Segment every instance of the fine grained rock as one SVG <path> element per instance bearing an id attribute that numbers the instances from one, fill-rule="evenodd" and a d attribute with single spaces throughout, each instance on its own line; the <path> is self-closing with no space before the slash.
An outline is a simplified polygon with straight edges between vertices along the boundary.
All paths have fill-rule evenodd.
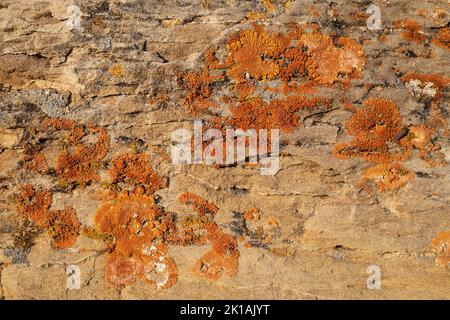
<path id="1" fill-rule="evenodd" d="M 397 105 L 406 125 L 418 125 L 427 118 L 433 98 L 421 97 L 401 80 L 406 73 L 449 76 L 449 49 L 435 44 L 439 34 L 449 23 L 448 3 L 442 0 L 422 1 L 375 1 L 381 10 L 382 30 L 369 30 L 366 25 L 368 1 L 202 0 L 88 0 L 73 1 L 4 0 L 0 4 L 0 297 L 6 299 L 214 299 L 224 298 L 245 299 L 371 299 L 392 298 L 409 299 L 450 298 L 450 274 L 447 268 L 436 265 L 432 242 L 436 235 L 450 230 L 450 168 L 450 144 L 447 133 L 440 129 L 433 139 L 446 163 L 432 167 L 418 156 L 418 150 L 402 164 L 416 176 L 403 187 L 382 192 L 375 186 L 361 187 L 364 173 L 372 164 L 360 158 L 342 160 L 331 154 L 335 144 L 351 141 L 344 124 L 353 114 L 342 106 L 344 100 L 360 108 L 366 99 L 374 97 L 392 100 Z M 361 75 L 345 84 L 319 88 L 320 95 L 333 100 L 328 110 L 302 112 L 300 124 L 291 131 L 281 133 L 280 170 L 275 176 L 261 176 L 258 166 L 244 165 L 220 167 L 201 165 L 175 165 L 170 161 L 172 131 L 192 127 L 194 119 L 203 118 L 184 109 L 179 77 L 182 72 L 201 69 L 203 56 L 213 47 L 219 57 L 226 49 L 227 39 L 240 30 L 252 29 L 249 13 L 260 14 L 258 22 L 272 32 L 287 32 L 289 23 L 317 23 L 322 33 L 356 40 L 364 49 L 365 65 Z M 179 195 L 190 191 L 219 207 L 213 222 L 236 239 L 240 256 L 237 273 L 231 276 L 224 274 L 217 280 L 205 279 L 193 271 L 195 263 L 210 249 L 210 244 L 170 245 L 167 255 L 176 262 L 179 277 L 173 287 L 159 290 L 142 280 L 120 288 L 113 287 L 106 276 L 110 247 L 80 231 L 75 245 L 64 249 L 56 249 L 50 237 L 18 212 L 17 195 L 26 183 L 52 192 L 51 212 L 73 207 L 82 226 L 94 228 L 96 212 L 104 200 L 94 195 L 108 185 L 115 185 L 108 174 L 115 156 L 129 152 L 146 152 L 153 168 L 164 179 L 165 187 L 156 192 L 157 204 L 167 213 L 176 213 L 179 219 L 192 213 L 192 209 L 180 203 Z M 47 117 L 74 120 L 77 126 L 85 125 L 81 143 L 95 143 L 100 132 L 89 132 L 91 126 L 104 128 L 109 138 L 109 151 L 96 165 L 98 179 L 79 184 L 63 183 L 58 179 L 58 156 L 71 146 L 59 132 L 41 133 L 38 126 Z M 243 215 L 249 208 L 258 208 L 264 221 L 276 221 L 270 242 L 262 243 L 243 231 Z M 368 289 L 368 266 L 378 266 L 381 273 L 381 290 Z M 68 288 L 66 269 L 75 265 L 80 269 L 80 288 Z M 449 115 L 448 86 L 443 86 L 439 109 L 444 119 Z M 73 14 L 73 3 L 79 8 L 81 25 L 70 30 L 67 23 Z M 47 161 L 48 169 L 35 161 L 27 168 L 26 151 L 34 157 L 41 152 Z M 420 30 L 396 27 L 396 21 L 410 19 L 418 22 Z M 226 95 L 228 88 L 215 84 L 213 95 Z M 418 43 L 408 39 L 407 35 L 427 38 Z M 39 150 L 30 152 L 30 143 Z"/>

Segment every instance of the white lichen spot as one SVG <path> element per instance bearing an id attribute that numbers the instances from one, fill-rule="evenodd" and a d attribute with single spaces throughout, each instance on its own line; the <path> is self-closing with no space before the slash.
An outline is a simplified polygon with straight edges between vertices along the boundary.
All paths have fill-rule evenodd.
<path id="1" fill-rule="evenodd" d="M 153 255 L 154 251 L 155 253 L 157 249 L 155 245 L 152 244 L 152 245 L 148 247 L 149 246 L 144 247 L 143 252 L 143 254 L 148 255 L 146 256 L 150 256 Z"/>
<path id="2" fill-rule="evenodd" d="M 427 96 L 431 98 L 434 98 L 437 92 L 437 90 L 432 82 L 427 82 L 423 83 L 419 80 L 417 79 L 413 79 L 408 82 L 405 85 L 409 92 L 415 97 L 422 98 L 420 97 Z"/>
<path id="3" fill-rule="evenodd" d="M 151 264 L 150 270 L 146 272 L 145 276 L 147 279 L 155 284 L 157 289 L 161 289 L 166 285 L 169 280 L 169 274 L 167 269 L 167 265 L 164 263 L 158 262 L 154 262 L 156 263 Z"/>

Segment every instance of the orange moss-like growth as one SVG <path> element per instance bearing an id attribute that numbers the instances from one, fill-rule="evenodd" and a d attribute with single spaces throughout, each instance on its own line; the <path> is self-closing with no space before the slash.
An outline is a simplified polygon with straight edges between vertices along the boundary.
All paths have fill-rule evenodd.
<path id="1" fill-rule="evenodd" d="M 337 158 L 346 159 L 357 157 L 362 158 L 377 165 L 366 170 L 363 175 L 364 182 L 373 181 L 377 184 L 379 190 L 383 192 L 398 190 L 414 179 L 414 174 L 402 166 L 399 162 L 409 159 L 415 147 L 419 152 L 419 156 L 429 164 L 434 165 L 443 161 L 440 156 L 438 160 L 431 158 L 431 153 L 438 150 L 437 146 L 431 142 L 431 136 L 433 132 L 428 126 L 422 125 L 406 127 L 396 105 L 392 101 L 373 98 L 364 101 L 365 107 L 359 110 L 347 104 L 345 109 L 355 112 L 352 118 L 345 123 L 346 132 L 353 136 L 353 140 L 347 143 L 339 143 L 334 146 L 333 153 Z"/>
<path id="2" fill-rule="evenodd" d="M 65 149 L 59 154 L 56 165 L 55 171 L 59 179 L 62 184 L 75 183 L 84 184 L 100 179 L 97 172 L 101 165 L 101 161 L 106 155 L 109 150 L 109 137 L 104 128 L 95 126 L 91 124 L 85 125 L 78 124 L 73 120 L 69 119 L 51 118 L 46 118 L 42 120 L 40 130 L 47 132 L 52 131 L 65 131 L 66 133 L 64 140 Z M 41 173 L 45 173 L 49 170 L 46 157 L 41 153 L 40 147 L 32 147 L 26 149 L 24 155 L 24 160 L 27 161 L 27 168 Z M 93 136 L 97 136 L 97 141 L 93 143 L 84 142 L 83 139 L 91 138 Z"/>
<path id="3" fill-rule="evenodd" d="M 124 182 L 134 187 L 134 191 L 138 191 L 141 187 L 146 194 L 152 194 L 156 191 L 165 187 L 162 178 L 155 172 L 150 164 L 150 156 L 144 153 L 127 153 L 117 156 L 112 162 L 112 166 L 109 171 L 109 174 L 114 183 Z"/>
<path id="4" fill-rule="evenodd" d="M 61 182 L 70 183 L 74 182 L 83 184 L 92 181 L 100 180 L 97 171 L 99 170 L 102 159 L 106 156 L 109 149 L 109 137 L 104 128 L 89 126 L 88 129 L 91 134 L 97 134 L 98 136 L 96 143 L 89 145 L 78 143 L 70 150 L 63 151 L 58 158 L 56 166 L 56 172 Z"/>
<path id="5" fill-rule="evenodd" d="M 404 168 L 401 164 L 397 163 L 393 163 L 391 164 L 380 164 L 375 166 L 368 169 L 364 172 L 363 176 L 365 180 L 373 181 L 377 184 L 378 188 L 381 192 L 392 191 L 397 190 L 405 186 L 406 184 L 414 179 L 415 175 L 411 172 Z"/>
<path id="6" fill-rule="evenodd" d="M 273 4 L 271 0 L 263 0 L 263 4 L 268 13 L 272 15 L 273 14 L 274 14 L 276 9 L 274 4 Z"/>
<path id="7" fill-rule="evenodd" d="M 179 196 L 179 199 L 180 203 L 184 204 L 191 205 L 198 214 L 199 216 L 203 216 L 207 214 L 211 215 L 213 218 L 216 213 L 217 213 L 218 209 L 218 207 L 213 203 L 211 203 L 197 195 L 193 193 L 189 192 L 185 192 Z"/>
<path id="8" fill-rule="evenodd" d="M 299 40 L 303 45 L 307 47 L 307 52 L 309 57 L 306 63 L 307 70 L 311 78 L 322 84 L 332 85 L 337 79 L 340 74 L 348 75 L 351 79 L 360 77 L 363 69 L 365 65 L 364 50 L 354 39 L 343 37 L 339 38 L 337 42 L 338 46 L 334 45 L 332 39 L 327 35 L 322 34 L 315 32 L 302 34 Z"/>
<path id="9" fill-rule="evenodd" d="M 348 86 L 351 79 L 360 77 L 365 66 L 364 49 L 353 39 L 342 37 L 335 40 L 330 36 L 320 33 L 317 25 L 305 25 L 291 24 L 291 30 L 284 33 L 266 31 L 262 25 L 254 24 L 252 29 L 238 31 L 229 37 L 226 48 L 228 52 L 220 59 L 216 57 L 213 47 L 204 55 L 201 72 L 185 73 L 182 78 L 183 102 L 189 113 L 200 113 L 206 117 L 206 127 L 222 130 L 230 126 L 243 130 L 254 129 L 278 129 L 284 132 L 291 132 L 300 125 L 302 110 L 330 106 L 333 100 L 317 96 L 319 86 L 329 86 L 341 80 Z M 220 89 L 216 91 L 224 92 L 231 91 L 231 93 L 213 98 L 215 82 L 220 79 Z M 269 95 L 261 95 L 262 91 L 271 91 Z M 281 86 L 276 82 L 271 80 L 281 81 Z"/>
<path id="10" fill-rule="evenodd" d="M 247 83 L 243 82 L 245 83 L 240 83 L 236 85 L 235 89 L 238 96 L 238 99 L 239 101 L 243 101 L 250 97 L 255 91 L 255 89 L 256 89 L 254 85 L 250 83 Z"/>
<path id="11" fill-rule="evenodd" d="M 17 198 L 18 212 L 40 227 L 47 230 L 52 239 L 52 246 L 57 249 L 62 249 L 70 247 L 76 242 L 81 227 L 74 209 L 70 207 L 60 210 L 53 211 L 49 210 L 52 202 L 52 194 L 48 191 L 36 191 L 32 185 L 23 185 Z"/>
<path id="12" fill-rule="evenodd" d="M 200 73 L 187 73 L 182 84 L 184 91 L 184 104 L 189 112 L 203 112 L 212 127 L 222 129 L 226 126 L 233 126 L 239 128 L 263 129 L 280 128 L 284 131 L 291 131 L 299 125 L 300 117 L 298 111 L 308 108 L 317 107 L 322 104 L 329 105 L 332 100 L 319 97 L 306 97 L 318 92 L 317 87 L 321 85 L 331 85 L 343 78 L 347 83 L 351 79 L 360 77 L 365 64 L 364 49 L 353 39 L 342 37 L 334 41 L 331 36 L 320 33 L 317 25 L 300 26 L 292 23 L 290 31 L 283 33 L 266 31 L 262 25 L 254 24 L 252 29 L 238 31 L 230 36 L 227 43 L 227 52 L 220 61 L 212 48 L 204 55 L 203 68 Z M 221 86 L 233 91 L 233 95 L 225 95 L 212 100 L 215 79 L 221 79 Z M 275 94 L 261 96 L 261 90 L 269 90 Z M 281 80 L 281 87 L 274 87 L 272 80 Z M 226 116 L 230 110 L 231 117 Z"/>
<path id="13" fill-rule="evenodd" d="M 108 254 L 107 260 L 106 277 L 108 281 L 112 284 L 117 287 L 122 287 L 133 284 L 137 280 L 143 276 L 144 272 L 144 264 L 138 259 L 134 257 L 125 256 L 118 254 Z"/>
<path id="14" fill-rule="evenodd" d="M 444 155 L 439 151 L 440 147 L 436 142 L 432 142 L 432 135 L 437 131 L 431 128 L 431 123 L 427 125 L 423 124 L 407 127 L 403 124 L 403 120 L 396 105 L 392 101 L 374 98 L 364 100 L 365 107 L 359 110 L 347 102 L 343 102 L 346 109 L 355 112 L 352 118 L 345 123 L 346 132 L 354 138 L 349 142 L 336 144 L 333 150 L 334 156 L 343 159 L 349 159 L 355 157 L 360 157 L 377 165 L 368 169 L 363 175 L 365 181 L 375 181 L 380 191 L 392 191 L 401 188 L 414 178 L 414 174 L 397 162 L 409 159 L 414 149 L 418 149 L 418 156 L 432 166 L 445 163 Z M 422 80 L 432 84 L 438 89 L 430 92 L 434 100 L 445 84 L 440 77 L 430 76 L 419 77 L 409 73 L 402 80 L 407 81 L 414 81 L 411 87 L 416 93 Z M 430 112 L 433 116 L 433 107 Z M 427 85 L 428 90 L 431 87 Z"/>
<path id="15" fill-rule="evenodd" d="M 18 212 L 41 227 L 45 227 L 47 223 L 48 213 L 50 206 L 51 206 L 53 197 L 51 191 L 36 191 L 32 185 L 28 184 L 21 187 L 20 191 L 16 198 L 18 207 Z"/>
<path id="16" fill-rule="evenodd" d="M 251 12 L 247 12 L 246 17 L 247 20 L 250 21 L 254 21 L 262 19 L 266 19 L 268 18 L 265 13 L 259 12 L 249 11 Z"/>
<path id="17" fill-rule="evenodd" d="M 84 125 L 77 124 L 74 120 L 70 119 L 58 118 L 44 118 L 41 123 L 41 128 L 44 132 L 52 129 L 59 131 L 67 131 L 67 135 L 65 136 L 65 140 L 67 144 L 71 144 L 79 142 L 85 135 Z"/>
<path id="18" fill-rule="evenodd" d="M 177 270 L 176 265 L 171 264 L 171 259 L 162 256 L 161 250 L 156 250 L 153 243 L 162 242 L 174 231 L 174 225 L 170 217 L 165 216 L 163 210 L 156 206 L 154 198 L 143 194 L 130 194 L 122 191 L 116 198 L 104 202 L 97 212 L 95 218 L 95 225 L 100 232 L 112 235 L 115 240 L 114 245 L 107 262 L 107 279 L 115 286 L 122 287 L 133 283 L 139 279 L 151 279 L 149 274 L 153 272 L 162 273 L 168 278 L 162 286 L 159 282 L 154 284 L 159 288 L 167 288 L 175 284 L 177 277 Z M 154 264 L 161 259 L 167 262 L 165 268 Z"/>
<path id="19" fill-rule="evenodd" d="M 156 225 L 156 222 L 163 212 L 156 206 L 152 197 L 144 195 L 130 194 L 123 192 L 118 195 L 115 199 L 104 202 L 97 212 L 95 218 L 95 225 L 99 231 L 113 235 L 117 241 L 121 242 L 118 248 L 123 255 L 129 255 L 136 251 L 142 250 L 144 245 L 163 235 L 162 227 Z"/>
<path id="20" fill-rule="evenodd" d="M 235 276 L 237 272 L 239 257 L 239 253 L 236 240 L 230 235 L 223 232 L 215 222 L 208 222 L 205 227 L 208 233 L 208 238 L 211 243 L 212 249 L 200 258 L 194 266 L 194 271 L 200 275 L 212 280 L 218 280 L 223 274 L 227 274 L 229 276 Z"/>
<path id="21" fill-rule="evenodd" d="M 434 100 L 438 102 L 442 97 L 442 90 L 450 84 L 450 78 L 439 75 L 430 74 L 407 73 L 402 77 L 402 81 L 407 85 L 409 85 L 412 94 L 419 94 L 419 98 L 422 98 L 423 95 L 428 95 Z M 417 92 L 419 90 L 422 92 Z"/>
<path id="22" fill-rule="evenodd" d="M 261 214 L 259 209 L 255 208 L 250 208 L 252 209 L 248 209 L 244 214 L 244 218 L 246 222 L 255 221 L 253 222 L 258 222 L 260 219 Z"/>
<path id="23" fill-rule="evenodd" d="M 448 232 L 443 232 L 437 235 L 432 241 L 432 248 L 436 255 L 435 262 L 436 260 L 436 265 L 443 267 L 448 268 L 450 264 L 450 231 L 446 231 Z"/>
<path id="24" fill-rule="evenodd" d="M 164 255 L 158 255 L 156 256 L 152 256 L 147 258 L 146 266 L 144 268 L 144 273 L 143 277 L 150 285 L 157 289 L 166 289 L 171 287 L 176 284 L 178 277 L 178 270 L 176 262 L 171 258 Z"/>
<path id="25" fill-rule="evenodd" d="M 340 143 L 335 146 L 332 153 L 337 157 L 343 159 L 348 159 L 354 157 L 360 157 L 371 162 L 380 163 L 403 160 L 407 159 L 411 153 L 411 146 L 405 138 L 398 141 L 397 137 L 403 128 L 403 122 L 399 114 L 398 107 L 392 101 L 375 98 L 371 98 L 364 101 L 365 107 L 357 111 L 355 115 L 345 123 L 345 128 L 347 133 L 353 136 L 353 140 L 348 143 Z M 389 147 L 390 144 L 395 144 L 396 148 Z"/>
<path id="26" fill-rule="evenodd" d="M 333 84 L 338 78 L 338 74 L 345 74 L 352 78 L 360 77 L 365 64 L 364 50 L 355 40 L 343 37 L 338 39 L 336 47 L 330 36 L 319 33 L 315 27 L 312 32 L 307 33 L 301 28 L 295 25 L 295 31 L 288 34 L 272 33 L 266 32 L 261 26 L 257 26 L 252 30 L 245 30 L 231 36 L 227 47 L 230 52 L 225 61 L 228 76 L 238 83 L 242 82 L 251 77 L 257 80 L 271 80 L 279 77 L 286 82 L 296 75 L 306 75 L 305 70 L 309 71 L 308 77 L 322 84 Z"/>
<path id="27" fill-rule="evenodd" d="M 427 146 L 430 142 L 431 136 L 431 130 L 424 125 L 420 125 L 418 126 L 412 126 L 409 130 L 410 136 L 410 140 L 413 145 L 418 148 L 423 148 Z"/>
<path id="28" fill-rule="evenodd" d="M 256 246 L 265 247 L 269 244 L 271 244 L 276 235 L 279 231 L 279 225 L 278 220 L 271 216 L 266 216 L 257 208 L 250 208 L 244 212 L 242 217 L 243 221 L 242 240 L 246 240 L 245 245 L 249 247 Z"/>
<path id="29" fill-rule="evenodd" d="M 429 114 L 425 125 L 410 128 L 412 142 L 419 150 L 419 156 L 431 165 L 441 164 L 445 164 L 444 155 L 440 150 L 441 146 L 433 139 L 442 129 L 444 135 L 449 136 L 448 118 L 441 109 L 440 103 L 443 97 L 443 91 L 450 83 L 450 78 L 444 76 L 432 74 L 428 74 L 407 73 L 401 78 L 412 95 L 418 99 L 423 99 L 427 101 L 431 101 L 428 112 Z M 432 154 L 437 160 L 429 158 Z"/>
<path id="30" fill-rule="evenodd" d="M 405 19 L 403 20 L 399 20 L 394 22 L 394 26 L 396 29 L 400 29 L 404 30 L 401 34 L 404 39 L 410 41 L 412 41 L 416 43 L 420 43 L 424 42 L 427 38 L 427 36 L 421 32 L 421 28 L 419 23 L 417 21 L 410 19 Z"/>
<path id="31" fill-rule="evenodd" d="M 239 256 L 236 240 L 230 235 L 223 232 L 213 219 L 218 207 L 195 194 L 187 192 L 180 195 L 179 200 L 182 204 L 192 205 L 197 215 L 186 218 L 177 224 L 175 216 L 165 212 L 156 205 L 153 197 L 143 194 L 122 192 L 103 202 L 96 214 L 95 219 L 96 233 L 112 235 L 113 239 L 107 262 L 106 275 L 109 282 L 117 287 L 123 287 L 141 279 L 157 289 L 163 289 L 171 287 L 177 282 L 178 270 L 175 261 L 167 255 L 169 245 L 211 244 L 211 250 L 202 257 L 195 265 L 195 271 L 210 279 L 218 279 L 224 273 L 232 276 L 236 274 Z M 103 235 L 100 239 L 106 239 Z"/>
<path id="32" fill-rule="evenodd" d="M 450 28 L 448 27 L 440 30 L 434 39 L 432 39 L 432 44 L 445 49 L 450 50 Z"/>
<path id="33" fill-rule="evenodd" d="M 329 106 L 331 100 L 318 98 L 306 98 L 302 96 L 296 96 L 286 99 L 275 99 L 268 103 L 265 103 L 262 98 L 256 98 L 252 100 L 240 103 L 235 106 L 231 106 L 230 110 L 233 117 L 228 119 L 226 123 L 243 130 L 254 129 L 278 129 L 285 132 L 290 132 L 295 128 L 299 126 L 300 120 L 300 116 L 298 112 L 304 109 L 312 109 L 320 105 Z"/>
<path id="34" fill-rule="evenodd" d="M 49 167 L 46 157 L 42 154 L 39 146 L 28 144 L 25 148 L 23 154 L 23 159 L 26 163 L 25 167 L 28 170 L 43 174 L 48 173 Z"/>
<path id="35" fill-rule="evenodd" d="M 124 75 L 125 69 L 124 71 L 124 66 L 121 64 L 115 64 L 111 66 L 110 66 L 108 70 L 109 74 L 115 77 L 121 77 Z"/>
<path id="36" fill-rule="evenodd" d="M 205 240 L 211 244 L 211 250 L 198 260 L 194 267 L 194 271 L 200 275 L 212 280 L 217 280 L 224 274 L 234 276 L 237 272 L 239 257 L 239 252 L 237 246 L 237 242 L 231 235 L 224 233 L 218 225 L 212 220 L 218 209 L 216 205 L 207 201 L 199 196 L 189 192 L 187 192 L 180 195 L 179 200 L 181 203 L 191 205 L 200 217 L 207 217 L 207 221 L 201 224 L 201 228 L 206 231 L 207 235 Z M 211 217 L 206 216 L 207 212 L 211 214 Z"/>
<path id="37" fill-rule="evenodd" d="M 258 80 L 270 80 L 275 78 L 279 72 L 279 68 L 278 64 L 269 58 L 275 54 L 276 44 L 269 34 L 265 33 L 260 33 L 256 31 L 244 30 L 233 36 L 230 40 L 227 46 L 230 52 L 225 63 L 228 67 L 227 73 L 230 78 L 234 79 L 237 83 L 244 82 L 246 78 L 252 77 Z"/>
<path id="38" fill-rule="evenodd" d="M 222 79 L 222 76 L 211 76 L 206 68 L 198 72 L 188 72 L 180 75 L 179 78 L 181 83 L 181 87 L 185 92 L 183 104 L 189 112 L 194 114 L 205 110 L 216 105 L 212 98 L 213 88 L 213 84 L 218 81 Z"/>
<path id="39" fill-rule="evenodd" d="M 52 239 L 52 243 L 53 247 L 57 249 L 61 249 L 68 248 L 75 244 L 79 233 L 81 225 L 77 217 L 76 212 L 73 208 L 69 207 L 62 210 L 50 211 L 48 218 L 48 232 Z"/>

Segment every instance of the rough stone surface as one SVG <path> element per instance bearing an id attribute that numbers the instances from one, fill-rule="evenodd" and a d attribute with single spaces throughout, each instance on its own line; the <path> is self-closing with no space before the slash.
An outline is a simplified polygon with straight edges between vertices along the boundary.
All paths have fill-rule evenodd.
<path id="1" fill-rule="evenodd" d="M 259 299 L 413 299 L 450 299 L 450 270 L 436 265 L 431 245 L 435 235 L 450 230 L 450 170 L 448 164 L 432 167 L 415 155 L 403 163 L 416 177 L 398 190 L 382 192 L 372 185 L 370 190 L 360 187 L 363 172 L 371 165 L 362 159 L 341 160 L 332 155 L 335 143 L 349 140 L 343 124 L 353 115 L 341 105 L 341 97 L 358 107 L 369 97 L 389 98 L 397 104 L 406 124 L 417 125 L 430 104 L 412 96 L 400 77 L 407 72 L 449 76 L 449 50 L 432 44 L 431 39 L 449 24 L 448 2 L 444 0 L 374 1 L 381 9 L 382 30 L 367 30 L 365 19 L 354 18 L 364 13 L 371 1 L 273 1 L 277 9 L 270 15 L 263 1 L 255 0 L 85 0 L 71 1 L 5 0 L 0 3 L 0 297 L 6 299 Z M 300 125 L 291 132 L 281 134 L 280 171 L 274 176 L 261 176 L 257 166 L 242 165 L 219 168 L 203 165 L 176 166 L 167 158 L 171 151 L 171 133 L 178 128 L 190 128 L 196 116 L 188 113 L 181 103 L 182 91 L 177 80 L 179 72 L 197 69 L 205 52 L 212 47 L 225 48 L 228 37 L 237 31 L 253 28 L 246 17 L 249 12 L 265 13 L 269 16 L 261 21 L 269 30 L 284 31 L 289 23 L 317 23 L 322 33 L 353 38 L 364 47 L 366 63 L 361 77 L 352 81 L 348 87 L 338 86 L 321 89 L 324 96 L 333 98 L 332 107 L 325 112 L 303 113 Z M 215 221 L 223 230 L 238 239 L 235 215 L 254 207 L 277 221 L 277 231 L 268 246 L 247 246 L 238 240 L 240 257 L 237 275 L 230 277 L 225 275 L 214 281 L 199 277 L 193 270 L 196 261 L 208 250 L 209 245 L 170 246 L 168 255 L 177 263 L 178 281 L 172 288 L 157 290 L 142 280 L 118 289 L 106 280 L 107 249 L 102 242 L 80 234 L 72 248 L 54 249 L 46 232 L 37 232 L 29 247 L 17 246 L 17 232 L 32 234 L 32 229 L 18 212 L 16 196 L 24 183 L 53 190 L 52 211 L 72 206 L 83 226 L 93 226 L 95 214 L 101 203 L 94 195 L 108 178 L 108 170 L 114 156 L 134 149 L 150 154 L 150 161 L 155 171 L 165 179 L 168 187 L 157 191 L 158 203 L 166 212 L 190 213 L 178 200 L 179 195 L 189 190 L 219 207 Z M 99 168 L 99 182 L 67 188 L 59 186 L 54 173 L 44 175 L 24 169 L 23 153 L 32 136 L 30 128 L 37 127 L 45 117 L 68 118 L 80 123 L 104 127 L 110 138 L 110 148 Z M 415 19 L 428 39 L 418 44 L 404 39 L 394 23 L 402 19 Z M 41 139 L 49 166 L 54 167 L 63 142 L 50 135 Z M 81 289 L 67 289 L 66 267 L 77 265 L 81 271 Z M 68 6 L 75 4 L 81 9 L 81 30 L 67 28 Z M 379 265 L 381 273 L 381 290 L 369 290 L 367 267 Z M 450 143 L 447 135 L 436 136 L 446 161 L 450 161 Z M 443 89 L 440 107 L 445 119 L 449 112 L 448 87 Z"/>

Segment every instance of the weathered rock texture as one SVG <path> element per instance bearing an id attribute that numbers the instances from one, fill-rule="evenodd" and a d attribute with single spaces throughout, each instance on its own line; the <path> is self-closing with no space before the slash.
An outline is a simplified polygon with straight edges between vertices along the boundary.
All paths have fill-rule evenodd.
<path id="1" fill-rule="evenodd" d="M 373 1 L 381 8 L 382 30 L 368 30 L 365 11 L 372 1 L 146 0 L 88 0 L 71 1 L 2 0 L 0 6 L 0 297 L 6 299 L 216 299 L 228 298 L 311 299 L 450 298 L 450 277 L 445 242 L 433 246 L 432 240 L 439 234 L 450 230 L 450 168 L 450 145 L 448 135 L 449 16 L 447 0 Z M 171 134 L 175 129 L 192 127 L 193 119 L 209 120 L 209 112 L 191 112 L 185 107 L 187 88 L 182 85 L 183 72 L 200 71 L 211 48 L 221 57 L 226 56 L 227 40 L 241 30 L 253 30 L 252 21 L 265 26 L 267 34 L 288 33 L 290 23 L 312 23 L 339 48 L 338 37 L 347 37 L 363 48 L 363 63 L 360 75 L 348 78 L 349 71 L 341 70 L 331 82 L 317 85 L 319 95 L 329 100 L 329 105 L 303 110 L 293 129 L 281 132 L 280 171 L 274 176 L 260 176 L 258 166 L 244 165 L 221 167 L 201 165 L 174 166 L 169 156 L 172 149 Z M 184 243 L 167 240 L 166 224 L 157 231 L 167 253 L 157 255 L 176 265 L 178 276 L 166 289 L 140 275 L 131 252 L 119 231 L 101 234 L 96 219 L 97 210 L 107 202 L 104 193 L 113 198 L 126 189 L 109 174 L 116 158 L 125 153 L 147 154 L 136 167 L 139 174 L 148 169 L 148 180 L 135 183 L 138 198 L 161 211 L 154 222 L 159 226 L 169 215 L 177 215 L 176 228 L 184 217 L 196 217 L 211 228 L 206 239 Z M 361 110 L 370 97 L 394 101 L 400 116 L 411 155 L 402 159 L 399 171 L 366 173 L 375 164 L 360 156 L 343 159 L 333 154 L 336 144 L 353 140 L 345 124 L 353 115 L 351 109 Z M 232 251 L 203 259 L 217 259 L 218 273 L 203 277 L 199 259 L 223 240 Z M 217 213 L 198 213 L 178 198 L 188 191 L 217 206 Z M 24 185 L 31 185 L 35 192 L 51 193 L 49 205 L 30 209 L 37 197 L 24 194 Z M 381 272 L 381 290 L 367 288 L 368 266 L 377 264 Z M 81 288 L 68 289 L 66 269 L 73 264 L 81 269 Z M 213 82 L 210 87 L 212 100 L 228 94 L 234 82 L 231 76 L 227 83 Z M 68 30 L 69 6 L 76 4 L 81 10 L 81 29 Z M 432 130 L 424 151 L 410 133 L 422 125 Z M 264 84 L 281 87 L 280 81 L 269 75 L 258 80 L 261 98 L 270 100 L 272 93 L 262 88 Z M 130 203 L 112 199 L 111 207 L 123 216 Z M 398 185 L 381 189 L 391 174 L 404 177 Z M 74 122 L 61 131 L 62 125 L 53 123 L 42 130 L 43 122 L 70 119 Z M 81 145 L 80 156 L 67 156 L 76 145 Z M 302 49 L 309 58 L 314 56 L 311 43 Z M 120 278 L 120 271 L 132 278 Z M 261 218 L 252 220 L 252 211 Z M 250 71 L 242 81 L 253 77 Z M 78 173 L 66 171 L 81 167 Z M 432 76 L 432 80 L 414 75 Z M 413 73 L 412 80 L 403 77 Z"/>

